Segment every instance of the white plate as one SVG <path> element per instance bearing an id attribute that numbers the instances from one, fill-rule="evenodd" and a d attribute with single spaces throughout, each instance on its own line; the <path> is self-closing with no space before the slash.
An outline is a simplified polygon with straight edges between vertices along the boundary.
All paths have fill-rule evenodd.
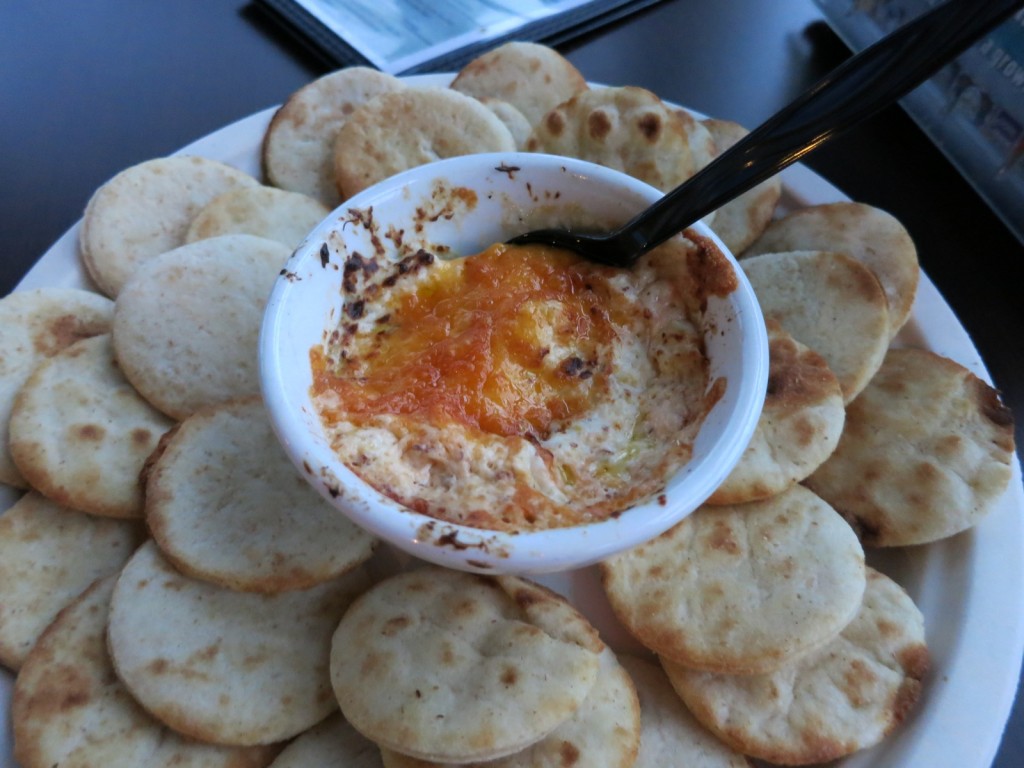
<path id="1" fill-rule="evenodd" d="M 924 613 L 928 643 L 933 661 L 921 702 L 912 712 L 906 726 L 878 746 L 841 761 L 842 768 L 893 766 L 941 768 L 988 768 L 995 756 L 1014 698 L 1024 650 L 1024 498 L 1019 461 L 1014 461 L 1010 488 L 989 515 L 971 531 L 935 544 L 869 554 L 870 563 L 892 577 L 907 590 Z M 991 380 L 970 338 L 931 281 L 923 274 L 910 321 L 897 337 L 898 344 L 927 348 L 961 363 L 987 381 Z M 259 145 L 274 109 L 268 109 L 232 124 L 183 148 L 178 154 L 195 154 L 223 161 L 259 176 Z M 587 614 L 614 648 L 637 649 L 612 617 L 593 569 L 569 577 L 555 576 L 541 579 L 569 596 Z M 17 287 L 23 289 L 45 286 L 91 287 L 77 257 L 77 223 L 45 253 Z M 848 199 L 840 191 L 803 166 L 793 166 L 782 173 L 785 190 L 783 209 Z M 0 668 L 0 768 L 14 768 L 9 705 L 14 676 Z M 13 490 L 0 486 L 0 511 L 10 506 L 18 496 Z M 407 78 L 415 84 L 445 84 L 447 79 L 435 75 Z"/>

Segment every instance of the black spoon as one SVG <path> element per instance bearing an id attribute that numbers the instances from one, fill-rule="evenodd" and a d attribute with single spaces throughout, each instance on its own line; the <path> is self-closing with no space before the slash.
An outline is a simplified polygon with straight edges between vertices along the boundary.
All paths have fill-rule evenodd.
<path id="1" fill-rule="evenodd" d="M 554 229 L 532 231 L 508 240 L 512 244 L 543 243 L 573 250 L 593 261 L 627 268 L 645 253 L 709 213 L 816 149 L 828 140 L 890 105 L 936 72 L 1018 8 L 1024 7 L 1022 0 L 949 0 L 891 33 L 840 66 L 680 186 L 670 192 L 617 230 L 603 234 L 586 234 Z"/>

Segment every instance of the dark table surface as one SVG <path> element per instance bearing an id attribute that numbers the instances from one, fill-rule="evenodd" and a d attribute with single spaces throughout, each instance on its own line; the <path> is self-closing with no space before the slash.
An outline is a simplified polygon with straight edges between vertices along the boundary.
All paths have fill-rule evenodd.
<path id="1" fill-rule="evenodd" d="M 116 173 L 132 164 L 169 153 L 232 121 L 281 102 L 291 91 L 332 68 L 243 0 L 180 0 L 165 3 L 100 0 L 84 3 L 37 0 L 27 3 L 0 0 L 0 296 L 5 295 L 55 240 L 79 218 L 93 190 Z M 887 209 L 906 225 L 917 244 L 922 265 L 975 341 L 997 387 L 1018 417 L 1017 444 L 1024 438 L 1024 319 L 1020 295 L 1024 248 L 902 110 L 895 106 L 816 153 L 807 164 L 854 199 Z M 712 115 L 754 126 L 848 55 L 810 0 L 678 0 L 664 3 L 561 48 L 572 61 L 592 81 L 646 86 L 666 98 Z M 994 765 L 1003 768 L 1024 765 L 1024 707 L 1018 699 Z"/>

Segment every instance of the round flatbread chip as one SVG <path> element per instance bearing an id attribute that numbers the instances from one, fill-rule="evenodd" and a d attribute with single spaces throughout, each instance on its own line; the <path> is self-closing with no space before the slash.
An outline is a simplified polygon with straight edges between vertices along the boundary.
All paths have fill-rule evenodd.
<path id="1" fill-rule="evenodd" d="M 313 588 L 270 596 L 232 591 L 182 575 L 169 564 L 151 541 L 140 548 L 123 569 L 112 596 L 108 635 L 110 651 L 117 673 L 133 696 L 153 715 L 179 732 L 207 742 L 245 746 L 268 744 L 295 736 L 319 722 L 336 709 L 328 673 L 331 635 L 351 600 L 368 585 L 362 568 Z"/>
<path id="2" fill-rule="evenodd" d="M 602 563 L 604 587 L 616 616 L 642 644 L 659 655 L 696 668 L 730 674 L 750 674 L 769 671 L 830 641 L 856 613 L 865 586 L 864 551 L 849 525 L 826 503 L 799 485 L 766 500 L 740 505 L 701 508 L 661 536 Z"/>
<path id="3" fill-rule="evenodd" d="M 774 763 L 790 765 L 826 763 L 876 744 L 904 722 L 918 701 L 929 665 L 923 617 L 906 592 L 888 577 L 869 568 L 862 608 L 834 641 L 768 675 L 720 675 L 692 670 L 663 659 L 663 665 L 673 685 L 692 713 L 708 728 L 734 748 L 745 754 Z"/>
<path id="4" fill-rule="evenodd" d="M 695 720 L 676 693 L 664 672 L 657 662 L 636 656 L 620 655 L 619 660 L 634 682 L 639 699 L 642 726 L 639 752 L 634 768 L 661 768 L 677 765 L 693 768 L 751 768 L 751 763 L 742 755 L 726 745 Z"/>
<path id="5" fill-rule="evenodd" d="M 889 345 L 890 335 L 888 307 L 883 289 L 872 271 L 855 259 L 842 253 L 827 251 L 800 251 L 768 254 L 745 259 L 739 263 L 750 281 L 765 316 L 776 320 L 794 338 L 822 356 L 839 380 L 845 403 L 849 403 L 864 387 L 881 364 Z"/>
<path id="6" fill-rule="evenodd" d="M 183 244 L 189 225 L 196 214 L 215 197 L 229 190 L 259 184 L 255 178 L 227 164 L 201 157 L 175 156 L 146 161 L 122 171 L 99 188 L 90 199 L 82 219 L 79 243 L 83 263 L 91 277 L 104 293 L 115 298 L 127 280 L 139 266 L 156 256 Z"/>
<path id="7" fill-rule="evenodd" d="M 754 255 L 772 252 L 810 250 L 842 251 L 862 262 L 875 273 L 886 294 L 890 318 L 890 336 L 894 336 L 909 318 L 916 293 L 920 272 L 916 248 L 906 228 L 891 214 L 867 204 L 855 202 L 840 202 L 801 208 L 772 223 L 744 255 Z"/>
<path id="8" fill-rule="evenodd" d="M 531 125 L 537 124 L 550 109 L 588 88 L 585 78 L 566 58 L 552 48 L 537 43 L 513 41 L 504 44 L 475 58 L 462 68 L 451 83 L 452 89 L 477 98 L 493 97 L 508 102 L 521 112 Z"/>
<path id="9" fill-rule="evenodd" d="M 138 474 L 162 435 L 171 427 L 173 422 L 143 399 L 124 377 L 116 361 L 109 333 L 76 342 L 39 365 L 20 391 L 10 417 L 10 450 L 16 465 L 32 487 L 63 506 L 97 515 L 122 518 L 142 517 L 142 489 Z"/>
<path id="10" fill-rule="evenodd" d="M 368 67 L 350 67 L 327 74 L 296 90 L 275 113 L 264 136 L 261 151 L 263 171 L 269 184 L 287 190 L 302 193 L 318 200 L 330 209 L 342 202 L 334 179 L 333 150 L 338 131 L 357 107 L 382 93 L 396 91 L 406 86 L 397 78 Z"/>
<path id="11" fill-rule="evenodd" d="M 492 579 L 430 566 L 392 577 L 376 585 L 353 604 L 342 620 L 332 641 L 331 680 L 343 714 L 355 728 L 382 747 L 424 760 L 462 763 L 500 758 L 519 751 L 542 739 L 577 711 L 596 683 L 602 645 L 592 627 L 561 597 L 515 577 Z"/>
<path id="12" fill-rule="evenodd" d="M 532 129 L 531 124 L 519 109 L 507 102 L 491 97 L 483 97 L 478 100 L 494 113 L 508 128 L 514 140 L 516 148 L 520 150 L 524 149 Z"/>
<path id="13" fill-rule="evenodd" d="M 762 235 L 771 222 L 782 193 L 781 177 L 776 175 L 757 185 L 715 211 L 712 227 L 733 254 L 741 254 Z M 715 148 L 715 158 L 748 134 L 747 129 L 735 122 L 717 119 L 706 119 L 699 122 L 710 132 Z M 774 250 L 804 250 L 813 247 L 827 248 L 823 245 L 804 248 L 779 248 Z"/>
<path id="14" fill-rule="evenodd" d="M 775 320 L 768 319 L 767 324 L 769 343 L 769 373 L 766 397 L 755 431 L 738 464 L 707 501 L 712 504 L 735 504 L 767 498 L 783 491 L 806 478 L 830 456 L 839 441 L 845 418 L 845 408 L 839 382 L 822 357 L 790 337 Z"/>
<path id="15" fill-rule="evenodd" d="M 281 242 L 290 248 L 296 248 L 313 228 L 330 213 L 323 203 L 307 195 L 266 186 L 238 188 L 218 196 L 208 203 L 194 218 L 185 237 L 186 243 L 226 234 L 249 234 Z"/>
<path id="16" fill-rule="evenodd" d="M 361 735 L 338 713 L 334 713 L 289 743 L 268 768 L 323 768 L 336 765 L 346 768 L 383 768 L 380 750 L 375 744 Z"/>
<path id="17" fill-rule="evenodd" d="M 146 487 L 146 522 L 158 546 L 177 568 L 191 576 L 237 590 L 272 593 L 309 587 L 343 574 L 370 558 L 376 540 L 333 508 L 298 473 L 275 437 L 261 399 L 255 397 L 205 409 L 182 421 L 149 471 Z"/>
<path id="18" fill-rule="evenodd" d="M 601 653 L 601 666 L 593 688 L 576 712 L 547 736 L 526 749 L 503 758 L 466 764 L 440 763 L 421 760 L 383 749 L 382 753 L 384 768 L 453 768 L 457 765 L 466 765 L 475 768 L 534 768 L 538 766 L 554 766 L 577 765 L 592 768 L 634 768 L 640 741 L 640 710 L 632 680 L 609 648 Z"/>
<path id="19" fill-rule="evenodd" d="M 202 743 L 182 737 L 150 716 L 129 694 L 113 671 L 105 644 L 109 604 L 116 577 L 111 576 L 97 582 L 57 616 L 26 659 L 15 683 L 12 706 L 14 756 L 21 768 L 53 768 L 57 766 L 102 766 L 106 768 L 173 768 L 180 765 L 195 768 L 262 768 L 271 762 L 277 747 L 235 748 Z"/>
<path id="20" fill-rule="evenodd" d="M 712 162 L 721 151 L 713 134 L 705 120 L 697 120 L 689 111 L 682 109 L 674 110 L 681 118 L 685 125 L 689 143 L 696 170 L 701 170 Z"/>
<path id="21" fill-rule="evenodd" d="M 60 506 L 37 493 L 28 492 L 0 516 L 0 663 L 14 670 L 18 669 L 42 632 L 60 611 L 96 580 L 118 572 L 146 535 L 140 522 L 98 517 L 78 512 Z"/>
<path id="22" fill-rule="evenodd" d="M 905 546 L 940 540 L 972 527 L 989 512 L 1009 484 L 1014 456 L 1013 417 L 996 390 L 958 363 L 926 350 L 893 348 L 865 390 L 847 408 L 846 426 L 835 452 L 805 483 L 830 502 L 852 525 L 867 546 Z"/>
<path id="23" fill-rule="evenodd" d="M 535 125 L 526 146 L 526 150 L 579 158 L 624 172 L 664 191 L 677 187 L 697 170 L 697 163 L 690 146 L 689 131 L 697 122 L 686 119 L 651 92 L 639 87 L 625 86 L 583 91 L 550 111 Z"/>
<path id="24" fill-rule="evenodd" d="M 337 135 L 333 156 L 335 179 L 343 198 L 348 198 L 397 173 L 441 159 L 484 152 L 510 152 L 516 149 L 515 140 L 506 125 L 489 109 L 476 99 L 458 92 L 441 88 L 409 89 L 379 95 L 357 109 L 345 123 Z"/>
<path id="25" fill-rule="evenodd" d="M 176 420 L 184 419 L 200 408 L 259 393 L 258 338 L 264 308 L 273 283 L 291 252 L 286 245 L 249 234 L 224 235 L 182 246 L 153 259 L 130 280 L 116 302 L 113 337 L 117 358 L 127 378 L 150 403 Z"/>
<path id="26" fill-rule="evenodd" d="M 109 299 L 90 291 L 67 288 L 46 287 L 32 290 L 18 291 L 0 299 L 0 483 L 26 489 L 27 484 L 14 464 L 9 451 L 9 420 L 15 397 L 38 363 L 76 341 L 110 331 L 114 305 Z"/>

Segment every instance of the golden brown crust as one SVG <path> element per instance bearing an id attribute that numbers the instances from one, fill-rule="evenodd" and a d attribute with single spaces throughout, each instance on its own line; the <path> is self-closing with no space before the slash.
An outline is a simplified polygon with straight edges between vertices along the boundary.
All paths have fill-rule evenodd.
<path id="1" fill-rule="evenodd" d="M 164 766 L 184 764 L 223 768 L 262 768 L 270 763 L 280 749 L 276 746 L 236 749 L 191 741 L 171 731 L 148 714 L 128 695 L 114 672 L 106 649 L 105 632 L 110 596 L 115 576 L 98 580 L 56 617 L 29 655 L 15 685 L 12 706 L 15 758 L 23 768 L 51 768 L 56 765 L 141 765 Z"/>
<path id="2" fill-rule="evenodd" d="M 839 441 L 845 418 L 841 387 L 835 375 L 822 357 L 790 337 L 774 319 L 766 320 L 769 340 L 769 374 L 765 400 L 755 433 L 736 467 L 707 501 L 712 504 L 733 504 L 767 498 L 805 479 L 828 458 Z"/>
<path id="3" fill-rule="evenodd" d="M 443 88 L 420 89 L 411 88 L 381 94 L 356 109 L 340 129 L 333 145 L 333 167 L 336 186 L 343 200 L 399 172 L 441 159 L 483 152 L 515 151 L 516 144 L 509 129 L 493 112 L 476 99 L 459 92 Z"/>
<path id="4" fill-rule="evenodd" d="M 601 653 L 598 677 L 590 693 L 573 715 L 540 740 L 522 750 L 499 759 L 465 764 L 477 768 L 535 768 L 542 766 L 559 768 L 640 768 L 636 761 L 640 748 L 642 722 L 639 699 L 632 678 L 609 649 Z M 381 752 L 384 768 L 453 768 L 453 764 L 420 760 L 383 748 Z"/>
<path id="5" fill-rule="evenodd" d="M 88 203 L 79 236 L 82 261 L 93 280 L 107 296 L 115 297 L 132 274 L 142 265 L 160 254 L 183 244 L 189 224 L 199 210 L 218 195 L 231 189 L 259 185 L 255 178 L 225 163 L 196 156 L 178 155 L 144 161 L 121 172 L 98 189 Z"/>
<path id="6" fill-rule="evenodd" d="M 867 546 L 901 546 L 923 543 L 950 536 L 972 526 L 986 514 L 1007 486 L 1014 447 L 1012 417 L 994 389 L 958 363 L 928 351 L 902 348 L 891 350 L 870 384 L 847 409 L 847 424 L 835 452 L 805 483 L 825 498 L 850 522 Z"/>
<path id="7" fill-rule="evenodd" d="M 766 399 L 774 405 L 784 408 L 791 408 L 814 402 L 835 393 L 835 378 L 822 357 L 812 350 L 798 345 L 792 338 L 776 335 L 769 341 L 769 355 L 772 362 L 768 382 Z M 782 330 L 776 323 L 769 321 L 770 327 Z"/>
<path id="8" fill-rule="evenodd" d="M 259 395 L 201 409 L 176 427 L 173 438 L 166 440 L 158 457 L 152 458 L 146 489 L 145 518 L 154 539 L 177 569 L 190 576 L 233 589 L 270 594 L 309 587 L 347 573 L 370 557 L 377 541 L 334 509 L 300 476 L 276 440 Z M 247 532 L 241 545 L 239 531 Z"/>
<path id="9" fill-rule="evenodd" d="M 799 484 L 770 499 L 747 504 L 701 508 L 661 536 L 602 563 L 603 586 L 616 616 L 639 642 L 656 653 L 689 667 L 727 674 L 765 673 L 828 642 L 855 615 L 864 587 L 864 553 L 849 528 L 829 506 Z"/>
<path id="10" fill-rule="evenodd" d="M 825 251 L 793 251 L 769 253 L 744 259 L 741 264 L 753 287 L 765 316 L 776 320 L 798 341 L 822 355 L 839 380 L 845 402 L 851 402 L 864 387 L 881 364 L 889 345 L 890 335 L 889 313 L 883 288 L 871 270 L 861 262 L 841 252 Z"/>
<path id="11" fill-rule="evenodd" d="M 552 108 L 588 87 L 583 75 L 566 59 L 553 49 L 536 43 L 515 41 L 503 45 L 479 56 L 464 66 L 450 85 L 453 89 L 478 98 L 495 97 L 515 106 L 526 118 L 531 125 L 535 124 Z"/>
<path id="12" fill-rule="evenodd" d="M 428 566 L 381 581 L 352 605 L 334 635 L 331 658 L 331 679 L 344 715 L 357 729 L 383 747 L 426 760 L 453 762 L 498 759 L 531 746 L 568 719 L 584 704 L 599 677 L 600 654 L 586 647 L 598 641 L 592 629 L 567 601 L 513 576 L 495 580 Z"/>
<path id="13" fill-rule="evenodd" d="M 58 504 L 35 492 L 28 492 L 0 516 L 0 664 L 16 670 L 22 663 L 40 634 L 53 619 L 55 615 L 96 579 L 118 571 L 145 536 L 142 522 L 110 519 L 78 512 Z"/>
<path id="14" fill-rule="evenodd" d="M 916 292 L 920 273 L 916 248 L 907 230 L 896 218 L 882 210 L 863 203 L 838 202 L 799 209 L 769 225 L 761 237 L 744 253 L 744 257 L 772 252 L 822 249 L 846 253 L 866 265 L 877 277 L 884 290 L 890 315 L 890 337 L 894 336 L 909 318 Z"/>
<path id="15" fill-rule="evenodd" d="M 314 587 L 270 596 L 238 592 L 186 577 L 173 568 L 151 540 L 139 549 L 121 572 L 112 596 L 107 635 L 109 650 L 117 675 L 138 702 L 178 732 L 206 742 L 250 746 L 287 740 L 317 723 L 337 708 L 329 684 L 328 655 L 331 634 L 354 597 L 366 588 L 368 579 L 361 569 Z"/>
<path id="16" fill-rule="evenodd" d="M 79 340 L 109 332 L 115 304 L 104 296 L 86 290 L 47 287 L 13 293 L 0 300 L 0 482 L 18 488 L 27 488 L 27 483 L 14 464 L 9 451 L 9 420 L 16 395 L 38 364 Z"/>
<path id="17" fill-rule="evenodd" d="M 526 145 L 527 150 L 572 156 L 623 171 L 664 191 L 676 187 L 698 169 L 688 140 L 692 126 L 648 90 L 633 86 L 584 90 L 549 111 L 534 129 Z"/>
<path id="18" fill-rule="evenodd" d="M 118 300 L 112 334 L 117 359 L 127 379 L 155 407 L 179 421 L 204 406 L 259 392 L 257 345 L 260 319 L 270 290 L 291 250 L 281 243 L 247 234 L 232 234 L 191 243 L 161 254 L 143 267 L 126 286 Z"/>
<path id="19" fill-rule="evenodd" d="M 142 490 L 137 479 L 145 461 L 163 433 L 173 422 L 148 404 L 127 382 L 115 360 L 109 334 L 79 341 L 39 365 L 19 393 L 11 413 L 10 454 L 21 473 L 34 488 L 64 506 L 102 516 L 125 518 L 142 517 Z"/>
<path id="20" fill-rule="evenodd" d="M 755 758 L 782 765 L 816 764 L 834 760 L 874 745 L 901 725 L 918 700 L 930 657 L 925 643 L 923 617 L 904 590 L 887 577 L 869 567 L 864 599 L 856 616 L 828 645 L 791 661 L 774 673 L 746 676 L 730 676 L 699 672 L 662 658 L 663 666 L 677 692 L 697 719 L 735 749 Z"/>
<path id="21" fill-rule="evenodd" d="M 314 402 L 338 457 L 375 488 L 408 507 L 444 521 L 503 531 L 551 529 L 608 518 L 644 499 L 656 498 L 671 475 L 691 457 L 693 440 L 705 416 L 725 390 L 725 380 L 709 382 L 700 304 L 709 293 L 723 294 L 739 285 L 735 268 L 710 241 L 694 236 L 692 242 L 679 237 L 653 251 L 627 275 L 547 247 L 495 245 L 467 259 L 441 259 L 407 241 L 390 254 L 379 237 L 380 253 L 347 257 L 343 267 L 341 321 L 324 331 L 324 343 L 311 351 Z M 376 234 L 368 211 L 355 217 L 351 208 L 347 220 Z"/>
<path id="22" fill-rule="evenodd" d="M 335 207 L 341 200 L 335 188 L 332 155 L 335 139 L 340 129 L 357 107 L 379 94 L 401 89 L 405 86 L 396 78 L 368 67 L 349 67 L 320 77 L 294 92 L 274 114 L 264 135 L 260 150 L 261 166 L 267 183 L 285 190 L 303 193 L 320 201 L 329 208 Z"/>

